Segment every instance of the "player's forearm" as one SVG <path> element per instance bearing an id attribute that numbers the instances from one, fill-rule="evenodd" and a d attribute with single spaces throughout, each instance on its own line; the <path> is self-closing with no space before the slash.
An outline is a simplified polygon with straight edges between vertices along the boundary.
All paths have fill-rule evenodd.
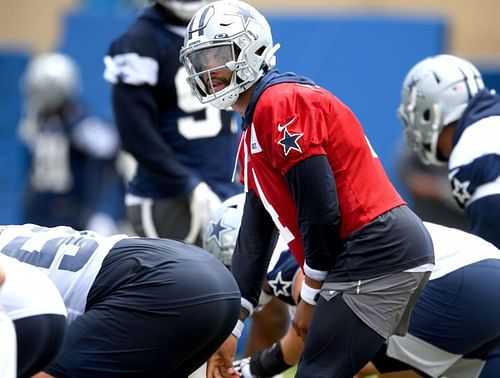
<path id="1" fill-rule="evenodd" d="M 267 267 L 277 239 L 277 233 L 273 221 L 253 191 L 249 191 L 246 197 L 243 217 L 232 259 L 232 272 L 239 286 L 243 300 L 244 307 L 251 313 L 253 308 L 257 306 L 262 284 L 267 271 Z"/>
<path id="2" fill-rule="evenodd" d="M 286 176 L 287 182 L 296 204 L 298 213 L 298 221 L 305 253 L 306 267 L 310 268 L 309 275 L 306 268 L 306 274 L 316 280 L 322 281 L 330 267 L 332 256 L 338 248 L 339 240 L 340 216 L 334 178 L 326 156 L 313 156 L 292 167 Z"/>

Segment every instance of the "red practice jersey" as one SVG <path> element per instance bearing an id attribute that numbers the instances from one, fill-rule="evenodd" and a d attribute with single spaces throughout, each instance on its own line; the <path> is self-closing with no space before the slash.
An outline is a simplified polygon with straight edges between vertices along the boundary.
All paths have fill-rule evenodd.
<path id="1" fill-rule="evenodd" d="M 317 86 L 297 83 L 280 83 L 266 88 L 259 98 L 252 119 L 246 119 L 245 131 L 242 137 L 239 158 L 241 169 L 241 179 L 245 187 L 255 191 L 273 219 L 276 226 L 299 262 L 303 264 L 304 254 L 297 219 L 297 207 L 284 177 L 291 167 L 305 159 L 320 155 L 326 156 L 328 160 L 335 178 L 340 214 L 340 238 L 343 239 L 381 214 L 405 203 L 390 182 L 377 156 L 365 135 L 359 122 L 349 108 L 328 91 Z"/>

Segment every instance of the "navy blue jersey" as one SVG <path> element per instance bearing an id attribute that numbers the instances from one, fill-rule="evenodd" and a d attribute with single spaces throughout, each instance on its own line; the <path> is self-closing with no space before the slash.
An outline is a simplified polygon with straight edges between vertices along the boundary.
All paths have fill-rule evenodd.
<path id="1" fill-rule="evenodd" d="M 471 227 L 472 232 L 493 243 L 500 248 L 500 226 L 498 222 L 500 215 L 500 97 L 484 89 L 472 99 L 463 114 L 453 137 L 453 148 L 449 161 L 449 176 L 453 194 L 460 206 L 465 208 Z"/>
<path id="2" fill-rule="evenodd" d="M 184 26 L 177 26 L 161 6 L 156 5 L 147 8 L 129 29 L 112 43 L 105 60 L 106 65 L 105 78 L 113 84 L 113 102 L 115 117 L 122 140 L 122 146 L 138 161 L 138 169 L 129 186 L 129 192 L 140 197 L 159 198 L 189 194 L 199 181 L 205 181 L 215 193 L 224 199 L 241 191 L 240 185 L 231 182 L 233 165 L 239 137 L 235 120 L 232 112 L 218 110 L 213 107 L 201 104 L 192 92 L 186 80 L 187 72 L 178 59 L 179 51 L 183 42 Z"/>
<path id="3" fill-rule="evenodd" d="M 31 154 L 30 178 L 26 198 L 26 221 L 47 226 L 67 225 L 77 229 L 88 228 L 88 222 L 92 215 L 98 212 L 105 212 L 113 216 L 114 211 L 105 204 L 106 192 L 116 185 L 118 190 L 121 185 L 115 166 L 115 159 L 119 145 L 117 132 L 114 127 L 91 115 L 78 103 L 68 103 L 58 112 L 47 114 L 41 114 L 31 123 L 27 120 L 21 125 L 21 134 Z"/>

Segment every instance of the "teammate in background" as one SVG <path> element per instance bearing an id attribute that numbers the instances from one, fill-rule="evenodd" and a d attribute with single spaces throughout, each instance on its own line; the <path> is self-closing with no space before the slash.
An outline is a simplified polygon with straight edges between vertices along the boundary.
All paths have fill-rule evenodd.
<path id="1" fill-rule="evenodd" d="M 291 73 L 281 74 L 273 68 L 278 45 L 273 45 L 271 30 L 265 18 L 249 4 L 237 1 L 216 1 L 198 10 L 189 23 L 180 57 L 187 70 L 192 89 L 200 100 L 220 108 L 232 107 L 244 117 L 244 131 L 240 149 L 241 177 L 247 191 L 242 223 L 232 262 L 232 272 L 238 282 L 242 295 L 241 321 L 252 313 L 257 303 L 262 283 L 279 232 L 299 262 L 305 257 L 305 279 L 293 324 L 297 334 L 305 340 L 305 348 L 296 377 L 325 376 L 352 376 L 370 360 L 389 336 L 406 332 L 409 314 L 430 273 L 434 260 L 431 239 L 421 221 L 405 204 L 388 179 L 377 156 L 369 144 L 358 121 L 349 109 L 333 95 L 310 80 Z M 236 377 L 231 361 L 238 342 L 233 333 L 208 361 L 207 376 Z"/>
<path id="2" fill-rule="evenodd" d="M 453 195 L 460 206 L 464 208 L 473 233 L 491 242 L 500 248 L 500 163 L 500 97 L 485 87 L 480 73 L 474 65 L 464 59 L 449 55 L 437 55 L 425 59 L 417 63 L 407 74 L 402 85 L 401 103 L 397 112 L 404 126 L 404 133 L 408 146 L 415 151 L 424 163 L 435 165 L 448 165 L 448 175 Z"/>
<path id="3" fill-rule="evenodd" d="M 208 220 L 222 200 L 241 191 L 241 186 L 231 182 L 233 156 L 237 147 L 238 131 L 232 112 L 222 111 L 200 104 L 192 94 L 186 81 L 187 73 L 178 60 L 186 25 L 194 12 L 208 1 L 155 0 L 138 18 L 135 23 L 112 43 L 105 59 L 105 79 L 113 84 L 112 95 L 114 112 L 122 142 L 122 147 L 137 161 L 137 169 L 129 185 L 125 200 L 129 219 L 135 231 L 141 236 L 175 238 L 201 245 L 202 231 Z"/>
<path id="4" fill-rule="evenodd" d="M 58 53 L 47 53 L 34 58 L 28 67 L 22 79 L 22 87 L 25 98 L 25 114 L 20 126 L 19 132 L 31 155 L 30 175 L 26 197 L 26 222 L 50 226 L 66 225 L 79 229 L 91 229 L 107 234 L 116 233 L 116 221 L 120 215 L 120 202 L 115 206 L 110 206 L 110 196 L 123 194 L 123 185 L 115 168 L 115 160 L 119 145 L 118 135 L 114 127 L 101 119 L 88 113 L 80 98 L 81 84 L 80 75 L 77 64 L 68 56 Z"/>
<path id="5" fill-rule="evenodd" d="M 228 270 L 214 257 L 197 247 L 179 241 L 130 237 L 119 235 L 105 237 L 91 231 L 77 231 L 67 227 L 46 228 L 31 224 L 5 227 L 0 230 L 0 252 L 23 262 L 37 267 L 48 276 L 58 288 L 67 308 L 69 324 L 61 351 L 49 366 L 37 377 L 185 377 L 205 362 L 230 333 L 237 321 L 240 301 L 240 295 L 236 282 Z"/>
<path id="6" fill-rule="evenodd" d="M 65 333 L 67 312 L 62 298 L 57 289 L 48 277 L 35 268 L 0 253 L 0 265 L 4 270 L 6 278 L 4 285 L 0 289 L 0 302 L 7 317 L 12 321 L 15 328 L 14 343 L 10 342 L 11 346 L 6 348 L 0 347 L 0 360 L 9 359 L 9 355 L 14 355 L 14 361 L 17 361 L 17 367 L 14 371 L 14 375 L 4 375 L 5 371 L 0 368 L 1 377 L 31 377 L 49 364 L 56 355 L 62 345 Z M 9 339 L 9 335 L 4 335 L 2 330 L 0 338 L 0 343 L 6 343 Z"/>
<path id="7" fill-rule="evenodd" d="M 500 283 L 500 252 L 495 246 L 472 234 L 427 222 L 423 222 L 431 235 L 435 251 L 436 263 L 429 282 L 423 290 L 412 313 L 408 333 L 405 337 L 391 336 L 387 345 L 381 348 L 371 364 L 365 367 L 356 377 L 362 377 L 383 372 L 398 372 L 411 370 L 432 377 L 478 377 L 486 357 L 500 342 L 500 295 L 497 288 Z M 270 377 L 282 372 L 298 362 L 303 349 L 303 343 L 291 326 L 285 337 L 271 347 L 254 353 L 251 357 L 234 363 L 243 378 L 255 378 Z M 205 248 L 230 267 L 245 198 L 240 195 L 225 201 L 211 224 L 216 225 L 217 233 L 212 232 L 214 227 L 209 228 L 206 238 Z M 272 270 L 268 273 L 259 302 L 259 306 L 265 305 L 270 294 L 289 304 L 292 316 L 300 294 L 300 286 L 304 278 L 301 269 L 288 250 L 283 251 Z"/>
<path id="8" fill-rule="evenodd" d="M 409 150 L 402 143 L 398 148 L 396 161 L 398 178 L 404 187 L 409 196 L 408 202 L 410 207 L 422 220 L 460 229 L 464 231 L 469 231 L 468 221 L 464 213 L 455 200 L 450 190 L 446 167 L 442 166 L 432 166 L 422 163 L 419 158 L 414 152 Z"/>
<path id="9" fill-rule="evenodd" d="M 404 133 L 408 146 L 418 154 L 423 163 L 435 165 L 448 165 L 448 175 L 452 193 L 459 205 L 464 208 L 470 225 L 471 232 L 500 247 L 500 158 L 500 97 L 484 85 L 481 74 L 473 64 L 461 58 L 450 55 L 437 55 L 422 60 L 410 69 L 402 83 L 401 103 L 397 112 L 404 126 Z M 497 377 L 500 370 L 500 348 L 488 358 L 487 365 L 482 374 L 482 378 Z"/>

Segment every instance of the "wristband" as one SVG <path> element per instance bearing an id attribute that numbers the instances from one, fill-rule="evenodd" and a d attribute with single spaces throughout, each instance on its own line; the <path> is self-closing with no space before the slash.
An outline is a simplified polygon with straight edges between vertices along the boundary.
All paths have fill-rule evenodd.
<path id="1" fill-rule="evenodd" d="M 315 280 L 322 281 L 327 277 L 328 271 L 323 271 L 311 268 L 307 263 L 306 261 L 303 266 L 304 270 L 304 274 L 309 277 Z"/>
<path id="2" fill-rule="evenodd" d="M 240 338 L 244 327 L 244 323 L 240 320 L 238 320 L 233 330 L 232 331 L 232 335 L 239 339 Z"/>
<path id="3" fill-rule="evenodd" d="M 302 300 L 303 300 L 307 303 L 313 306 L 317 304 L 317 297 L 321 289 L 314 289 L 307 285 L 305 281 L 303 281 L 301 288 L 300 296 Z"/>

